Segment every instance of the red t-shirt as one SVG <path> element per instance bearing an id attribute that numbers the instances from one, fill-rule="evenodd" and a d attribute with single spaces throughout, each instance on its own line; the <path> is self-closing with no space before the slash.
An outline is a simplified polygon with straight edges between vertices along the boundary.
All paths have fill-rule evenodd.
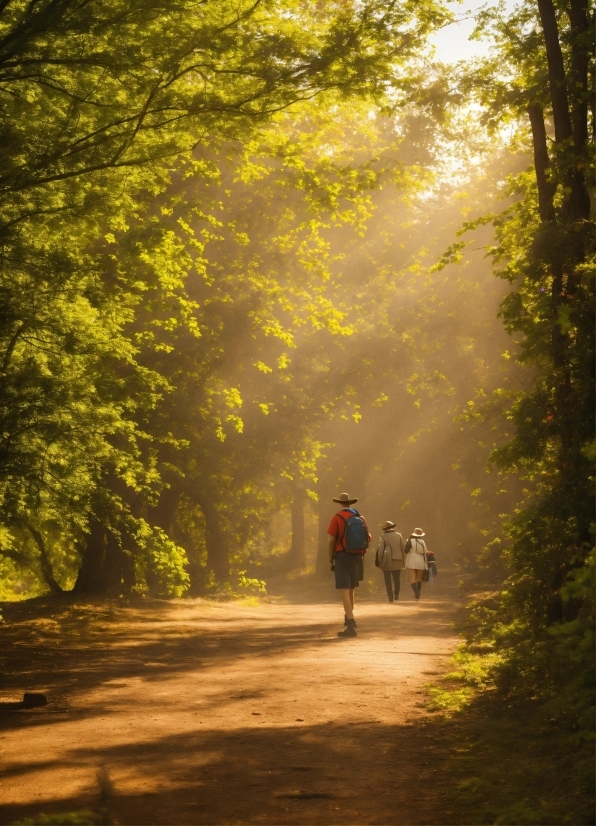
<path id="1" fill-rule="evenodd" d="M 336 538 L 335 552 L 339 552 L 345 550 L 344 545 L 344 536 L 346 524 L 345 520 L 347 520 L 353 514 L 353 510 L 349 508 L 345 508 L 333 516 L 329 525 L 327 533 Z M 366 528 L 368 532 L 368 526 L 363 516 L 359 514 L 363 520 Z M 369 532 L 369 541 L 371 538 Z M 340 513 L 343 517 L 341 519 Z M 361 552 L 365 553 L 366 551 Z"/>

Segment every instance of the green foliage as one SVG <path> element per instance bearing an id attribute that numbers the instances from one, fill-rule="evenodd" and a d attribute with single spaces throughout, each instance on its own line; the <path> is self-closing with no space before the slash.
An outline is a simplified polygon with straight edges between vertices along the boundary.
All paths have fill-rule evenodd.
<path id="1" fill-rule="evenodd" d="M 265 581 L 252 578 L 246 577 L 246 571 L 238 571 L 238 587 L 249 592 L 253 592 L 266 594 L 267 590 Z"/>
<path id="2" fill-rule="evenodd" d="M 139 568 L 138 579 L 142 582 L 144 566 L 148 566 L 153 575 L 157 577 L 167 596 L 181 596 L 187 591 L 190 581 L 186 568 L 188 562 L 186 552 L 172 541 L 163 530 L 155 526 L 151 527 L 145 520 L 141 519 L 134 538 L 144 553 L 137 555 L 136 562 Z"/>
<path id="3" fill-rule="evenodd" d="M 343 335 L 343 314 L 315 283 L 329 277 L 320 215 L 361 228 L 368 215 L 364 190 L 374 187 L 378 174 L 368 162 L 336 161 L 305 135 L 292 136 L 292 125 L 267 132 L 267 124 L 286 109 L 320 96 L 327 126 L 332 108 L 360 97 L 379 103 L 396 68 L 414 57 L 430 29 L 449 17 L 439 3 L 396 4 L 375 0 L 353 6 L 329 2 L 324 8 L 299 0 L 194 5 L 160 0 L 146 4 L 123 2 L 80 4 L 11 0 L 4 9 L 0 26 L 0 96 L 3 114 L 0 207 L 0 351 L 3 369 L 0 384 L 0 491 L 2 518 L 12 537 L 1 547 L 9 571 L 15 564 L 38 572 L 53 591 L 70 587 L 77 558 L 103 560 L 102 588 L 119 570 L 108 571 L 105 543 L 116 543 L 120 568 L 131 554 L 151 565 L 166 591 L 180 592 L 185 583 L 179 546 L 133 528 L 142 511 L 148 516 L 176 477 L 192 488 L 205 465 L 218 471 L 203 483 L 202 506 L 212 526 L 227 492 L 238 481 L 228 470 L 240 460 L 232 451 L 218 456 L 219 444 L 235 442 L 244 429 L 243 400 L 220 367 L 235 359 L 235 347 L 218 334 L 240 321 L 293 349 L 295 330 L 305 324 Z M 271 174 L 309 203 L 296 222 L 290 202 L 283 213 L 272 246 L 295 257 L 307 278 L 293 292 L 274 267 L 264 270 L 256 257 L 227 260 L 215 247 L 232 239 L 235 253 L 252 238 L 236 221 L 226 184 L 238 190 Z M 196 427 L 177 427 L 167 420 L 182 402 L 189 400 Z M 252 480 L 244 479 L 249 514 L 262 495 Z M 94 547 L 90 527 L 97 518 L 108 532 Z M 172 518 L 157 517 L 156 527 L 168 534 Z M 260 415 L 270 411 L 270 400 L 259 392 Z M 276 354 L 279 372 L 289 363 L 286 351 Z M 226 156 L 242 158 L 235 171 L 226 167 Z M 232 300 L 237 301 L 236 316 L 224 318 Z M 228 562 L 224 557 L 216 575 L 226 577 Z M 262 173 L 255 154 L 265 159 Z"/>

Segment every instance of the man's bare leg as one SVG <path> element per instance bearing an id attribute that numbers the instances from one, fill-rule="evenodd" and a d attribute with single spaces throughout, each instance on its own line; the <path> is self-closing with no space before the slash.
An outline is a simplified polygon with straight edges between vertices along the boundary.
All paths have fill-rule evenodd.
<path id="1" fill-rule="evenodd" d="M 340 593 L 342 598 L 344 609 L 347 619 L 354 619 L 353 609 L 354 599 L 354 589 L 340 589 Z"/>

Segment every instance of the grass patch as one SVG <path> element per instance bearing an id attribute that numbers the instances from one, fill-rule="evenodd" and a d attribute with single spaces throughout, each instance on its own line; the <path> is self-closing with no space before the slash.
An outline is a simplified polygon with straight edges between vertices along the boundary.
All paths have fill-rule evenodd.
<path id="1" fill-rule="evenodd" d="M 499 655 L 492 653 L 477 655 L 470 653 L 463 644 L 452 656 L 453 670 L 441 677 L 439 683 L 430 684 L 426 686 L 429 699 L 428 704 L 431 711 L 451 714 L 462 711 L 466 707 L 481 693 L 494 690 L 493 672 L 500 661 Z"/>
<path id="2" fill-rule="evenodd" d="M 458 824 L 494 824 L 498 826 L 554 825 L 563 826 L 587 826 L 596 822 L 594 811 L 594 762 L 593 743 L 566 728 L 561 721 L 551 717 L 547 705 L 537 698 L 514 701 L 496 691 L 492 678 L 497 659 L 495 654 L 473 655 L 461 647 L 454 656 L 454 669 L 438 683 L 427 687 L 430 708 L 444 718 L 440 729 L 443 748 L 449 753 L 445 769 L 450 778 L 448 786 L 452 805 L 460 814 Z"/>
<path id="3" fill-rule="evenodd" d="M 466 815 L 466 823 L 511 826 L 518 824 L 554 824 L 576 826 L 594 824 L 594 760 L 591 748 L 579 748 L 575 738 L 544 719 L 542 704 L 529 702 L 509 704 L 495 694 L 478 696 L 463 712 L 449 735 L 452 756 L 448 768 L 454 779 L 453 790 L 454 804 Z"/>
<path id="4" fill-rule="evenodd" d="M 256 596 L 242 596 L 236 600 L 239 604 L 248 607 L 257 607 L 261 606 L 263 601 L 260 597 Z"/>

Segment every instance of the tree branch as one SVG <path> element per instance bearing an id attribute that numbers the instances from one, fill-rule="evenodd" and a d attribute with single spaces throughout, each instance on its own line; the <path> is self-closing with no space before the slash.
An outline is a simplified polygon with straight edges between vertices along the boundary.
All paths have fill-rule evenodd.
<path id="1" fill-rule="evenodd" d="M 26 567 L 33 571 L 35 571 L 31 563 L 23 553 L 19 551 L 8 549 L 0 549 L 0 556 L 8 558 L 12 560 L 21 566 Z"/>
<path id="2" fill-rule="evenodd" d="M 50 559 L 41 533 L 26 520 L 20 516 L 19 520 L 28 530 L 31 534 L 38 548 L 40 555 L 41 569 L 44 580 L 50 589 L 54 594 L 62 594 L 65 592 L 54 577 L 53 567 Z"/>

